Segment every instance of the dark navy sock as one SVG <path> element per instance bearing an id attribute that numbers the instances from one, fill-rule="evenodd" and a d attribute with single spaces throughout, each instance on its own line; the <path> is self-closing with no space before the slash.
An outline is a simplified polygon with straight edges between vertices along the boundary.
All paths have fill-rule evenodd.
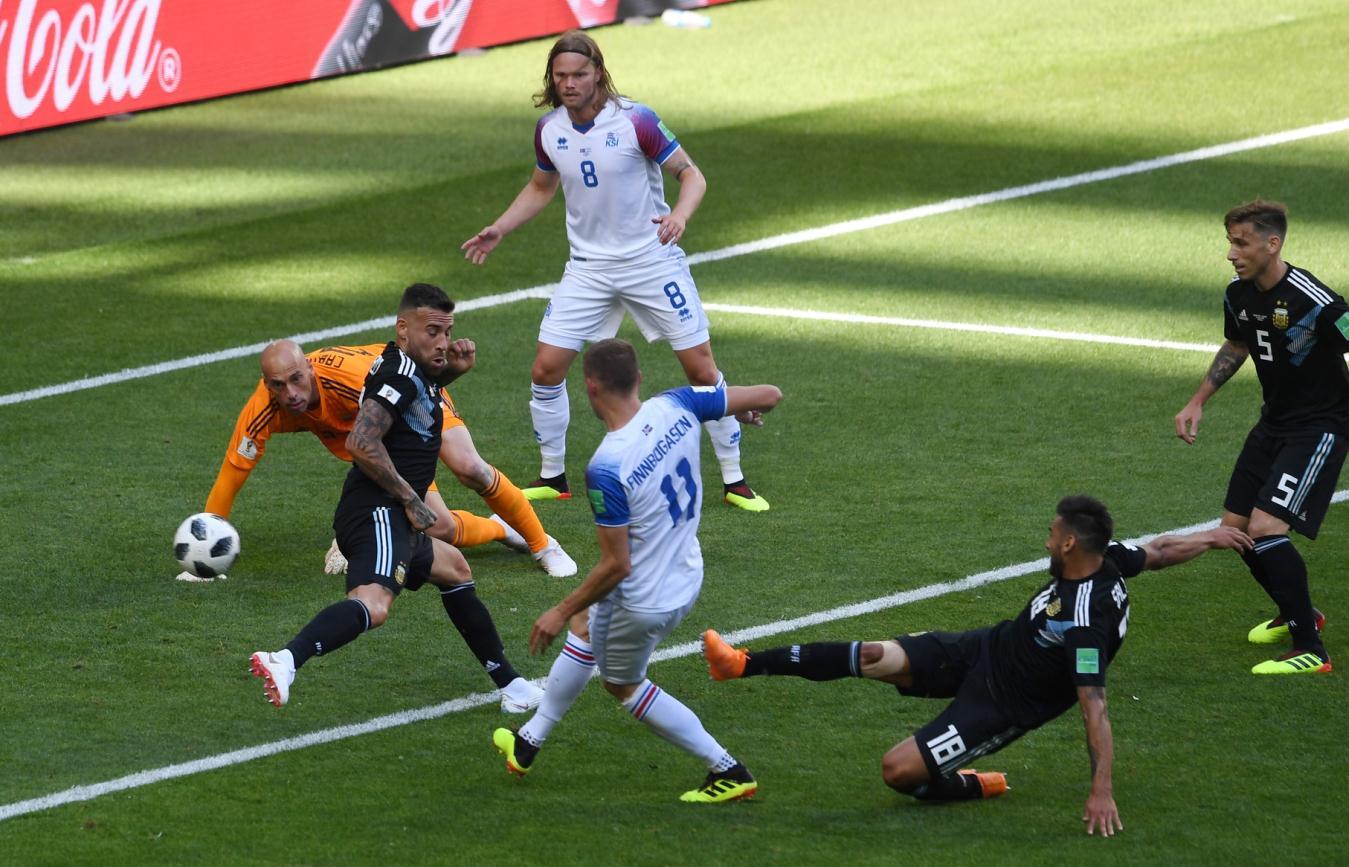
<path id="1" fill-rule="evenodd" d="M 345 599 L 325 608 L 306 625 L 286 647 L 292 654 L 296 670 L 300 668 L 310 657 L 330 653 L 353 640 L 369 628 L 369 614 L 364 604 L 354 599 Z"/>
<path id="2" fill-rule="evenodd" d="M 520 675 L 505 657 L 503 645 L 489 611 L 476 594 L 474 581 L 441 590 L 441 600 L 446 612 L 468 646 L 498 688 L 503 688 Z"/>
<path id="3" fill-rule="evenodd" d="M 743 676 L 760 675 L 792 675 L 816 681 L 822 681 L 861 676 L 859 653 L 862 642 L 818 642 L 749 652 Z"/>
<path id="4" fill-rule="evenodd" d="M 1288 624 L 1295 650 L 1315 652 L 1325 660 L 1326 652 L 1316 628 L 1315 615 L 1310 596 L 1305 562 L 1287 535 L 1271 535 L 1254 539 L 1254 551 L 1269 580 L 1272 594 Z"/>

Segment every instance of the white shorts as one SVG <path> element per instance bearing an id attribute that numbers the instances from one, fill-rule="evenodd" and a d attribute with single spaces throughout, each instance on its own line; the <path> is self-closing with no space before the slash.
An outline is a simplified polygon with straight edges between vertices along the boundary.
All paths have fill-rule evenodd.
<path id="1" fill-rule="evenodd" d="M 589 614 L 590 641 L 599 672 L 606 682 L 617 684 L 638 684 L 644 680 L 651 655 L 658 643 L 670 634 L 682 621 L 694 605 L 695 599 L 678 609 L 664 612 L 644 612 L 632 611 L 605 599 L 592 605 Z"/>
<path id="2" fill-rule="evenodd" d="M 708 342 L 709 323 L 683 253 L 676 245 L 671 244 L 633 262 L 602 263 L 573 259 L 567 262 L 560 285 L 547 305 L 539 330 L 539 342 L 580 352 L 589 343 L 615 336 L 625 313 L 629 313 L 647 341 L 666 340 L 676 352 Z"/>

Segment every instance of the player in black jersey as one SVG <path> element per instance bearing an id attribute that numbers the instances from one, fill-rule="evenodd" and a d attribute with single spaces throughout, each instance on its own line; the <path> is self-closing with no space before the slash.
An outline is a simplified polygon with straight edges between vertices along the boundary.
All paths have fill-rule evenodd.
<path id="1" fill-rule="evenodd" d="M 507 659 L 490 614 L 477 595 L 467 562 L 456 548 L 423 533 L 436 522 L 436 514 L 423 499 L 434 476 L 440 448 L 443 418 L 439 389 L 472 367 L 476 350 L 471 340 L 451 340 L 454 304 L 439 287 L 416 283 L 405 290 L 397 312 L 395 341 L 389 343 L 367 373 L 356 417 L 346 443 L 353 459 L 333 520 L 337 543 L 348 562 L 346 598 L 320 612 L 281 651 L 253 653 L 250 671 L 264 680 L 266 698 L 278 707 L 285 705 L 296 670 L 313 656 L 330 653 L 384 622 L 395 597 L 404 589 L 417 590 L 428 581 L 440 588 L 443 606 L 459 632 L 503 694 L 503 708 L 520 712 L 536 707 L 543 693 L 518 675 Z"/>
<path id="2" fill-rule="evenodd" d="M 1260 662 L 1251 671 L 1256 674 L 1329 673 L 1333 668 L 1319 634 L 1325 618 L 1312 607 L 1305 563 L 1288 536 L 1290 528 L 1314 540 L 1329 506 L 1349 443 L 1349 372 L 1343 354 L 1349 350 L 1349 305 L 1307 271 L 1284 262 L 1281 255 L 1287 228 L 1287 210 L 1281 203 L 1256 200 L 1232 209 L 1224 216 L 1229 246 L 1227 257 L 1237 273 L 1225 292 L 1225 339 L 1198 390 L 1175 418 L 1176 433 L 1187 443 L 1194 443 L 1205 402 L 1251 357 L 1255 364 L 1264 399 L 1259 420 L 1248 435 L 1229 482 L 1221 523 L 1248 531 L 1256 545 L 1243 556 L 1252 574 L 1277 606 L 1277 616 L 1252 628 L 1247 638 L 1254 643 L 1273 643 L 1291 634 L 1293 649 L 1277 659 Z"/>
<path id="3" fill-rule="evenodd" d="M 1083 815 L 1089 835 L 1098 829 L 1107 836 L 1122 828 L 1112 791 L 1113 738 L 1106 710 L 1105 673 L 1125 637 L 1130 607 L 1123 579 L 1187 561 L 1215 548 L 1250 549 L 1251 539 L 1231 526 L 1187 535 L 1158 537 L 1140 547 L 1110 541 L 1114 522 L 1105 506 L 1091 497 L 1073 496 L 1060 500 L 1046 543 L 1052 580 L 1042 587 L 1015 619 L 967 632 L 920 632 L 885 641 L 820 642 L 755 651 L 732 648 L 712 629 L 703 634 L 703 649 L 713 679 L 722 680 L 755 675 L 792 675 L 816 681 L 861 677 L 893 684 L 902 695 L 954 699 L 934 720 L 885 753 L 882 776 L 890 787 L 923 800 L 950 801 L 994 797 L 1007 790 L 1004 774 L 960 769 L 1063 714 L 1073 703 L 1081 706 L 1092 769 L 1092 784 Z"/>

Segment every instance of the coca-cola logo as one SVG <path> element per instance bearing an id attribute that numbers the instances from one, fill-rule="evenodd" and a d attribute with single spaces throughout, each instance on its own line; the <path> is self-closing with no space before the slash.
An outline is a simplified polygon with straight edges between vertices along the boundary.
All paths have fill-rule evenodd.
<path id="1" fill-rule="evenodd" d="M 182 65 L 176 50 L 163 48 L 154 35 L 162 0 L 101 0 L 81 3 L 65 20 L 55 7 L 37 14 L 38 0 L 19 0 L 13 20 L 3 20 L 5 0 L 0 0 L 0 50 L 5 50 L 5 94 L 10 112 L 18 119 L 30 118 L 50 97 L 50 105 L 60 112 L 66 111 L 83 91 L 93 106 L 140 97 L 154 77 L 165 91 L 174 91 L 181 81 Z"/>

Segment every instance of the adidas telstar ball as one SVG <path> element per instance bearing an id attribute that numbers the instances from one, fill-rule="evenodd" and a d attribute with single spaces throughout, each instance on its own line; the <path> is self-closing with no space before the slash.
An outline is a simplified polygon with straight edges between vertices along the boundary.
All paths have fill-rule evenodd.
<path id="1" fill-rule="evenodd" d="M 174 540 L 174 556 L 183 569 L 201 578 L 213 578 L 230 570 L 240 551 L 239 535 L 233 526 L 225 519 L 209 513 L 201 513 L 189 517 L 178 527 Z"/>

